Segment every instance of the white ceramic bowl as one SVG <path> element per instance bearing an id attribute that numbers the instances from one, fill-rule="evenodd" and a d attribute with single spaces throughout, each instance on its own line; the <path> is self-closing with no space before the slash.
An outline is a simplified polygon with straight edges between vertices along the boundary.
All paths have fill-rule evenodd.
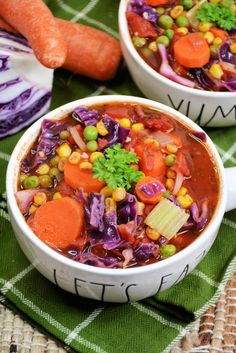
<path id="1" fill-rule="evenodd" d="M 183 86 L 168 79 L 161 75 L 157 72 L 143 60 L 134 47 L 129 32 L 125 14 L 129 0 L 121 0 L 119 10 L 119 27 L 121 46 L 123 54 L 129 70 L 134 81 L 147 98 L 158 101 L 162 103 L 170 106 L 179 111 L 190 118 L 198 124 L 205 127 L 207 126 L 212 127 L 229 126 L 236 125 L 236 92 L 222 92 L 204 91 Z"/>
<path id="2" fill-rule="evenodd" d="M 38 135 L 40 128 L 43 119 L 61 119 L 75 108 L 81 105 L 88 105 L 113 102 L 124 102 L 139 103 L 160 109 L 170 114 L 193 130 L 202 131 L 200 127 L 180 113 L 171 108 L 156 102 L 142 98 L 126 96 L 101 96 L 86 98 L 69 103 L 50 112 L 31 126 L 18 142 L 11 156 L 7 172 L 7 188 L 8 206 L 11 222 L 17 239 L 26 256 L 43 275 L 58 286 L 68 291 L 85 297 L 112 302 L 125 302 L 129 300 L 136 301 L 153 295 L 159 291 L 165 290 L 178 282 L 197 265 L 209 250 L 217 234 L 226 206 L 227 191 L 225 181 L 224 168 L 212 141 L 207 136 L 207 146 L 214 159 L 219 175 L 220 190 L 218 203 L 213 218 L 199 237 L 190 245 L 172 257 L 151 265 L 127 269 L 111 269 L 94 267 L 76 262 L 61 255 L 46 245 L 34 234 L 25 221 L 18 207 L 14 196 L 17 189 L 17 181 L 21 161 Z M 228 208 L 236 207 L 235 200 L 236 190 L 233 185 L 230 193 L 232 197 L 229 201 Z M 229 172 L 236 173 L 233 167 Z"/>

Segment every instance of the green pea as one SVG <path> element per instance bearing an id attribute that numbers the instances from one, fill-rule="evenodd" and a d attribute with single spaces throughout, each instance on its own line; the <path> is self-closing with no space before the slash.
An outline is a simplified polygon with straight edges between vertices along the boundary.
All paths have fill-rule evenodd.
<path id="1" fill-rule="evenodd" d="M 38 187 L 39 185 L 39 178 L 36 176 L 31 176 L 27 177 L 23 182 L 23 185 L 25 189 L 33 189 Z"/>
<path id="2" fill-rule="evenodd" d="M 176 19 L 176 23 L 177 27 L 188 27 L 189 25 L 189 21 L 186 16 L 182 15 L 178 16 Z"/>
<path id="3" fill-rule="evenodd" d="M 20 182 L 23 183 L 24 181 L 28 176 L 27 174 L 21 174 L 20 177 Z"/>
<path id="4" fill-rule="evenodd" d="M 181 5 L 187 10 L 192 8 L 193 6 L 193 0 L 182 0 Z"/>
<path id="5" fill-rule="evenodd" d="M 221 8 L 222 7 L 229 8 L 234 4 L 234 0 L 221 0 L 220 3 Z"/>
<path id="6" fill-rule="evenodd" d="M 52 185 L 52 181 L 50 176 L 48 175 L 43 175 L 39 177 L 39 181 L 40 185 L 44 188 L 50 188 Z"/>
<path id="7" fill-rule="evenodd" d="M 56 167 L 58 164 L 60 160 L 60 157 L 58 156 L 53 157 L 50 161 L 50 165 L 54 167 Z"/>
<path id="8" fill-rule="evenodd" d="M 86 144 L 88 151 L 93 152 L 97 151 L 98 145 L 97 141 L 90 141 Z"/>
<path id="9" fill-rule="evenodd" d="M 164 199 L 165 198 L 169 198 L 171 196 L 171 192 L 168 190 L 166 190 L 163 194 Z"/>
<path id="10" fill-rule="evenodd" d="M 167 258 L 165 257 L 169 257 L 175 254 L 176 252 L 176 246 L 172 244 L 168 244 L 164 245 L 164 246 L 160 248 L 160 252 L 161 256 Z"/>
<path id="11" fill-rule="evenodd" d="M 172 154 L 168 155 L 165 157 L 165 162 L 168 167 L 174 166 L 172 165 L 174 164 L 176 157 L 176 155 Z"/>
<path id="12" fill-rule="evenodd" d="M 158 23 L 161 28 L 167 29 L 171 28 L 174 22 L 172 18 L 170 16 L 166 15 L 161 15 L 159 18 Z"/>
<path id="13" fill-rule="evenodd" d="M 64 131 L 61 131 L 59 135 L 60 139 L 67 139 L 69 136 L 69 132 L 66 130 L 62 130 Z"/>
<path id="14" fill-rule="evenodd" d="M 52 167 L 49 172 L 49 176 L 52 178 L 57 177 L 59 173 L 59 169 L 55 167 Z"/>
<path id="15" fill-rule="evenodd" d="M 156 10 L 159 15 L 161 15 L 165 13 L 165 8 L 161 7 L 157 7 Z"/>
<path id="16" fill-rule="evenodd" d="M 94 126 L 89 126 L 85 127 L 85 128 L 83 132 L 83 134 L 86 140 L 89 141 L 96 140 L 98 136 L 98 131 L 96 127 Z"/>
<path id="17" fill-rule="evenodd" d="M 146 39 L 144 38 L 138 37 L 136 36 L 132 38 L 132 39 L 134 46 L 139 48 L 144 46 L 146 43 Z"/>
<path id="18" fill-rule="evenodd" d="M 172 39 L 174 35 L 174 31 L 171 29 L 167 29 L 165 32 L 165 36 L 167 36 L 170 41 Z"/>
<path id="19" fill-rule="evenodd" d="M 163 35 L 163 36 L 158 37 L 157 42 L 156 40 L 157 44 L 162 44 L 167 47 L 169 45 L 170 41 L 168 37 Z"/>

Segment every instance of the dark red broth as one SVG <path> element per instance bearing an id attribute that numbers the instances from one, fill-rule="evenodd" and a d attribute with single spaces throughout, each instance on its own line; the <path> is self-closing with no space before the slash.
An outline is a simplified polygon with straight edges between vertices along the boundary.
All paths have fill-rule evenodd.
<path id="1" fill-rule="evenodd" d="M 159 261 L 173 255 L 193 242 L 207 225 L 212 217 L 218 200 L 219 188 L 218 176 L 215 164 L 206 147 L 204 134 L 197 134 L 165 113 L 148 107 L 130 103 L 111 103 L 86 107 L 78 107 L 70 115 L 59 121 L 44 120 L 39 136 L 21 163 L 21 171 L 19 177 L 19 190 L 16 194 L 18 205 L 28 224 L 40 239 L 60 253 L 79 262 L 99 267 L 122 268 L 144 265 Z M 182 224 L 175 230 L 176 217 L 180 217 Z M 161 223 L 169 216 L 170 229 Z M 157 207 L 163 207 L 163 215 Z"/>

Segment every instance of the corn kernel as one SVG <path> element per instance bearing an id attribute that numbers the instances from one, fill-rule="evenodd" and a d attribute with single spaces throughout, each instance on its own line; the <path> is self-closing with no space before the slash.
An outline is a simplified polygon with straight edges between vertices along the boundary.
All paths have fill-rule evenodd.
<path id="1" fill-rule="evenodd" d="M 160 145 L 159 141 L 153 138 L 149 137 L 147 138 L 146 138 L 144 142 L 145 142 L 145 144 L 155 145 L 157 147 L 161 146 Z"/>
<path id="2" fill-rule="evenodd" d="M 60 132 L 59 135 L 60 139 L 67 139 L 68 138 L 70 134 L 67 130 L 64 130 Z"/>
<path id="3" fill-rule="evenodd" d="M 132 125 L 132 129 L 134 132 L 138 132 L 142 130 L 144 127 L 145 126 L 141 123 L 136 123 Z"/>
<path id="4" fill-rule="evenodd" d="M 53 199 L 54 200 L 56 200 L 62 198 L 62 196 L 60 192 L 56 192 L 55 194 L 54 192 Z"/>
<path id="5" fill-rule="evenodd" d="M 56 150 L 56 151 L 59 156 L 59 157 L 63 158 L 67 158 L 71 155 L 72 151 L 70 146 L 66 143 L 63 143 L 63 144 L 59 146 Z"/>
<path id="6" fill-rule="evenodd" d="M 209 44 L 212 44 L 214 40 L 215 37 L 214 36 L 212 32 L 205 32 L 203 36 Z"/>
<path id="7" fill-rule="evenodd" d="M 230 51 L 234 54 L 236 54 L 236 43 L 234 43 L 230 45 Z"/>
<path id="8" fill-rule="evenodd" d="M 156 41 L 154 41 L 152 42 L 148 45 L 148 47 L 152 52 L 157 52 L 158 47 Z"/>
<path id="9" fill-rule="evenodd" d="M 106 211 L 115 211 L 116 209 L 116 202 L 111 198 L 109 197 L 105 199 L 105 207 Z"/>
<path id="10" fill-rule="evenodd" d="M 218 37 L 216 37 L 213 41 L 213 45 L 219 46 L 222 42 L 222 39 Z"/>
<path id="11" fill-rule="evenodd" d="M 103 187 L 100 191 L 100 193 L 104 195 L 105 197 L 109 197 L 111 196 L 114 189 L 111 188 L 107 186 Z"/>
<path id="12" fill-rule="evenodd" d="M 174 171 L 170 169 L 168 169 L 166 174 L 167 178 L 169 178 L 173 179 L 177 176 L 176 175 L 175 171 Z"/>
<path id="13" fill-rule="evenodd" d="M 100 120 L 96 125 L 98 132 L 101 136 L 106 136 L 108 133 L 108 131 L 105 126 L 102 120 Z"/>
<path id="14" fill-rule="evenodd" d="M 131 124 L 131 123 L 130 119 L 126 118 L 121 118 L 123 119 L 119 119 L 119 121 L 118 121 L 120 125 L 126 128 L 130 128 Z"/>
<path id="15" fill-rule="evenodd" d="M 47 197 L 46 193 L 42 192 L 37 192 L 34 196 L 34 198 L 33 199 L 35 204 L 39 206 L 43 204 L 47 201 Z"/>
<path id="16" fill-rule="evenodd" d="M 37 209 L 37 206 L 33 205 L 32 204 L 29 208 L 29 214 L 33 214 Z"/>
<path id="17" fill-rule="evenodd" d="M 211 3 L 218 3 L 222 0 L 210 0 Z"/>
<path id="18" fill-rule="evenodd" d="M 81 163 L 80 164 L 80 169 L 87 169 L 91 170 L 93 166 L 92 167 L 92 163 L 88 162 L 83 162 Z"/>
<path id="19" fill-rule="evenodd" d="M 50 165 L 54 167 L 58 167 L 57 166 L 60 160 L 60 157 L 58 156 L 54 156 L 50 161 Z"/>
<path id="20" fill-rule="evenodd" d="M 149 227 L 146 229 L 146 234 L 148 238 L 155 241 L 155 240 L 159 239 L 160 235 L 160 233 L 154 229 L 153 229 Z"/>
<path id="21" fill-rule="evenodd" d="M 101 152 L 95 152 L 91 153 L 91 154 L 89 158 L 89 160 L 92 164 L 93 163 L 95 162 L 97 158 L 102 157 L 104 157 L 104 154 Z"/>
<path id="22" fill-rule="evenodd" d="M 40 165 L 37 170 L 36 169 L 37 174 L 42 175 L 48 174 L 50 169 L 49 165 L 45 163 L 44 163 Z"/>
<path id="23" fill-rule="evenodd" d="M 176 153 L 178 149 L 177 146 L 171 144 L 167 144 L 166 147 L 167 151 L 170 153 Z"/>
<path id="24" fill-rule="evenodd" d="M 141 202 L 139 202 L 137 203 L 138 209 L 137 213 L 139 216 L 143 215 L 143 211 L 144 211 L 145 204 Z"/>
<path id="25" fill-rule="evenodd" d="M 201 32 L 208 32 L 212 26 L 212 23 L 206 22 L 202 22 L 198 25 L 200 26 L 198 27 Z"/>
<path id="26" fill-rule="evenodd" d="M 186 195 L 188 191 L 187 188 L 183 187 L 181 187 L 177 194 L 177 196 L 182 196 Z"/>
<path id="27" fill-rule="evenodd" d="M 173 179 L 172 178 L 168 178 L 166 181 L 166 188 L 171 191 L 172 191 L 174 187 L 174 183 L 175 183 Z"/>
<path id="28" fill-rule="evenodd" d="M 119 202 L 123 200 L 125 198 L 126 194 L 126 190 L 122 187 L 120 187 L 116 188 L 114 191 L 113 189 L 112 196 L 113 200 L 117 202 Z"/>
<path id="29" fill-rule="evenodd" d="M 66 158 L 62 158 L 59 160 L 58 167 L 59 171 L 62 172 L 64 171 L 64 167 L 65 163 L 67 160 Z"/>
<path id="30" fill-rule="evenodd" d="M 233 11 L 234 15 L 236 15 L 236 4 L 231 5 L 230 7 Z"/>
<path id="31" fill-rule="evenodd" d="M 177 199 L 179 203 L 180 203 L 183 208 L 185 208 L 185 209 L 190 207 L 193 202 L 193 200 L 189 194 L 188 194 L 181 196 L 177 196 Z"/>
<path id="32" fill-rule="evenodd" d="M 78 164 L 80 160 L 81 156 L 82 155 L 78 152 L 75 151 L 69 156 L 68 161 L 72 164 Z"/>
<path id="33" fill-rule="evenodd" d="M 175 19 L 179 16 L 183 14 L 184 10 L 183 6 L 179 5 L 177 6 L 175 6 L 170 12 L 171 17 Z"/>
<path id="34" fill-rule="evenodd" d="M 224 73 L 220 65 L 218 64 L 214 64 L 210 67 L 209 72 L 213 77 L 217 79 L 221 79 L 221 77 L 222 77 Z"/>
<path id="35" fill-rule="evenodd" d="M 188 32 L 188 28 L 184 27 L 179 27 L 177 30 L 178 33 L 181 34 L 186 35 Z"/>

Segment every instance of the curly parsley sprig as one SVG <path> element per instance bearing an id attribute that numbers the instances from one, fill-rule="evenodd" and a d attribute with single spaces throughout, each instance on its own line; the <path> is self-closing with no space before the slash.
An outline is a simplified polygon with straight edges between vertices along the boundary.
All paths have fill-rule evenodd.
<path id="1" fill-rule="evenodd" d="M 136 184 L 143 175 L 143 173 L 139 171 L 136 171 L 132 165 L 132 163 L 137 163 L 139 159 L 135 153 L 127 151 L 122 148 L 120 144 L 115 144 L 115 145 L 106 149 L 104 157 L 100 157 L 94 162 L 93 167 L 93 176 L 101 181 L 106 181 L 108 186 L 114 189 L 118 187 L 123 187 L 127 190 L 129 190 L 134 182 Z"/>
<path id="2" fill-rule="evenodd" d="M 208 22 L 212 23 L 225 30 L 230 30 L 236 26 L 236 17 L 231 7 L 223 7 L 219 5 L 221 4 L 216 3 L 212 3 L 204 2 L 197 11 L 196 16 L 197 19 L 202 22 Z"/>

